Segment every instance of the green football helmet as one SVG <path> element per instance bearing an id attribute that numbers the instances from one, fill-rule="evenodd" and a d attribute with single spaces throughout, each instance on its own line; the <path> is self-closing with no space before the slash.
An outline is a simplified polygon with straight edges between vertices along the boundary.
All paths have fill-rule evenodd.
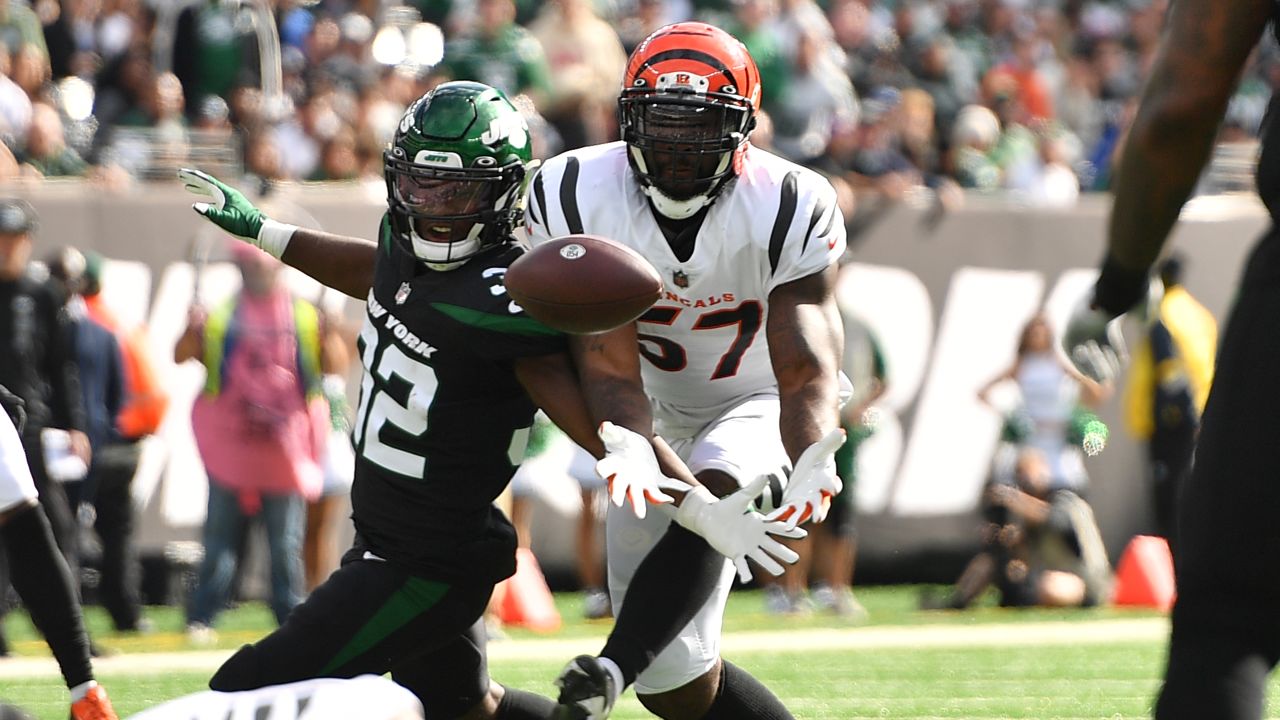
<path id="1" fill-rule="evenodd" d="M 458 81 L 442 84 L 409 106 L 401 120 L 393 142 L 384 155 L 384 173 L 387 186 L 392 231 L 401 247 L 434 270 L 450 270 L 488 248 L 508 242 L 520 219 L 526 167 L 532 157 L 530 136 L 525 118 L 500 91 L 478 82 Z"/>

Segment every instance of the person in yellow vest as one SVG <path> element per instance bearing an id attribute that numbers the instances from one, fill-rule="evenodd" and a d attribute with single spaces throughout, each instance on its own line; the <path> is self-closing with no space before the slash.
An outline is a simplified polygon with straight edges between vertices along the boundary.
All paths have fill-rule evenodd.
<path id="1" fill-rule="evenodd" d="M 249 518 L 261 514 L 267 533 L 271 571 L 271 608 L 280 624 L 303 596 L 302 548 L 306 501 L 318 496 L 322 486 L 325 445 L 330 426 L 328 406 L 322 392 L 322 376 L 326 363 L 320 314 L 312 303 L 291 296 L 280 277 L 282 266 L 275 258 L 242 243 L 234 243 L 231 253 L 243 279 L 242 291 L 206 312 L 194 308 L 188 327 L 175 347 L 175 362 L 196 359 L 206 365 L 207 381 L 192 411 L 193 430 L 209 479 L 208 511 L 202 536 L 205 551 L 187 613 L 189 638 L 201 642 L 213 639 L 212 624 L 227 601 L 237 562 L 235 549 L 238 527 Z"/>
<path id="2" fill-rule="evenodd" d="M 1177 496 L 1190 469 L 1200 423 L 1214 372 L 1218 332 L 1215 317 L 1182 286 L 1183 259 L 1179 254 L 1171 254 L 1157 269 L 1165 291 L 1146 337 L 1135 351 L 1124 398 L 1126 424 L 1133 435 L 1147 443 L 1156 533 L 1174 544 Z"/>

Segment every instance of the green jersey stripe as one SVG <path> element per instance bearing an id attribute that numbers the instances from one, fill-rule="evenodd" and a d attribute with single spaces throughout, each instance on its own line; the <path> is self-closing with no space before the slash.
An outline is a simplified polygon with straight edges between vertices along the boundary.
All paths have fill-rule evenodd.
<path id="1" fill-rule="evenodd" d="M 334 671 L 361 654 L 373 648 L 380 642 L 417 617 L 431 609 L 450 589 L 450 585 L 436 581 L 431 581 L 411 576 L 368 621 L 319 673 L 324 675 Z"/>
<path id="2" fill-rule="evenodd" d="M 431 307 L 455 320 L 481 329 L 512 334 L 540 336 L 556 336 L 563 333 L 548 327 L 529 317 L 517 317 L 491 314 L 470 308 L 444 303 L 431 303 Z"/>

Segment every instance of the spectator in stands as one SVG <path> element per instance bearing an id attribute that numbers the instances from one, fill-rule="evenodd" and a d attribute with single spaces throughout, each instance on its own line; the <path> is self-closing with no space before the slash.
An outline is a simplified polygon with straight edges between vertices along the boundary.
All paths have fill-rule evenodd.
<path id="1" fill-rule="evenodd" d="M 21 161 L 28 172 L 38 177 L 85 176 L 89 166 L 87 162 L 73 149 L 67 145 L 61 116 L 54 107 L 41 102 L 33 105 L 32 122 L 28 131 L 25 147 L 20 156 Z"/>
<path id="2" fill-rule="evenodd" d="M 991 156 L 1001 134 L 1000 121 L 990 109 L 976 104 L 967 106 L 960 111 L 952 131 L 949 156 L 950 173 L 962 188 L 985 191 L 993 191 L 999 188 L 1002 178 L 1000 169 Z"/>
<path id="3" fill-rule="evenodd" d="M 815 31 L 804 31 L 797 36 L 796 54 L 791 64 L 789 74 L 778 94 L 779 102 L 771 115 L 774 121 L 774 145 L 782 155 L 798 163 L 807 164 L 821 155 L 831 139 L 832 129 L 838 124 L 857 124 L 859 111 L 858 102 L 851 83 L 833 59 L 827 42 Z"/>
<path id="4" fill-rule="evenodd" d="M 1010 177 L 1007 183 L 1008 189 L 1020 192 L 1018 196 L 1033 205 L 1043 207 L 1071 207 L 1076 203 L 1080 188 L 1079 181 L 1072 166 L 1079 156 L 1079 142 L 1073 135 L 1056 125 L 1049 125 L 1041 128 L 1036 134 L 1039 145 L 1038 163 L 1027 166 L 1025 173 L 1018 177 Z"/>
<path id="5" fill-rule="evenodd" d="M 0 44 L 8 48 L 15 56 L 21 54 L 28 47 L 36 49 L 39 58 L 48 64 L 48 53 L 41 21 L 28 3 L 23 0 L 0 0 Z"/>
<path id="6" fill-rule="evenodd" d="M 567 149 L 602 143 L 616 138 L 616 86 L 625 69 L 627 58 L 617 34 L 609 24 L 597 15 L 590 0 L 557 0 L 546 5 L 530 29 L 544 49 L 554 82 L 547 105 L 541 108 L 542 114 L 555 126 Z"/>
<path id="7" fill-rule="evenodd" d="M 761 78 L 761 107 L 771 114 L 777 112 L 789 73 L 789 61 L 784 51 L 774 21 L 776 17 L 776 0 L 735 0 L 733 19 L 725 28 L 746 46 L 751 56 L 756 62 Z"/>
<path id="8" fill-rule="evenodd" d="M 56 288 L 31 273 L 29 263 L 37 221 L 34 210 L 24 200 L 0 199 L 0 383 L 24 401 L 26 420 L 21 439 L 40 502 L 61 551 L 70 562 L 75 560 L 75 523 L 62 485 L 50 479 L 42 437 L 46 428 L 64 431 L 72 453 L 87 465 L 91 459 L 84 412 L 75 365 L 68 317 Z M 0 632 L 0 655 L 7 654 L 7 646 Z M 78 567 L 72 563 L 72 577 L 78 577 Z M 0 577 L 0 587 L 6 587 L 8 578 Z M 69 602 L 77 602 L 74 586 Z"/>
<path id="9" fill-rule="evenodd" d="M 188 112 L 193 114 L 206 96 L 213 94 L 227 99 L 237 86 L 257 83 L 257 44 L 245 23 L 236 23 L 237 15 L 243 11 L 240 5 L 220 2 L 216 0 L 202 0 L 183 9 L 179 15 L 175 31 L 172 61 L 173 72 L 181 82 Z"/>
<path id="10" fill-rule="evenodd" d="M 1144 341 L 1135 349 L 1129 371 L 1124 401 L 1127 424 L 1132 434 L 1146 443 L 1149 478 L 1157 534 L 1176 544 L 1176 514 L 1177 498 L 1190 470 L 1201 418 L 1213 376 L 1218 337 L 1217 324 L 1212 314 L 1191 295 L 1182 284 L 1183 258 L 1173 253 L 1158 265 L 1158 275 L 1164 290 L 1157 309 L 1152 313 Z"/>
<path id="11" fill-rule="evenodd" d="M 615 25 L 625 53 L 629 56 L 639 42 L 662 26 L 684 19 L 676 16 L 675 3 L 664 0 L 635 0 L 634 11 L 619 20 Z"/>
<path id="12" fill-rule="evenodd" d="M 805 42 L 813 43 L 831 64 L 840 65 L 843 60 L 843 54 L 834 42 L 834 31 L 826 14 L 815 0 L 777 0 L 778 4 L 777 14 L 774 23 L 782 55 L 794 63 L 801 52 L 801 44 Z"/>
<path id="13" fill-rule="evenodd" d="M 190 323 L 175 347 L 175 362 L 195 359 L 203 363 L 209 376 L 191 414 L 195 437 L 209 477 L 208 510 L 202 536 L 205 552 L 188 612 L 188 636 L 198 644 L 211 640 L 214 620 L 227 602 L 236 563 L 236 530 L 248 518 L 262 514 L 267 533 L 271 571 L 271 608 L 280 624 L 303 596 L 302 549 L 306 501 L 319 495 L 323 479 L 322 460 L 330 423 L 321 383 L 324 332 L 313 304 L 291 297 L 280 276 L 281 263 L 249 245 L 233 241 L 232 253 L 244 281 L 240 292 L 208 313 L 193 307 Z"/>
<path id="14" fill-rule="evenodd" d="M 123 632 L 148 630 L 149 622 L 141 615 L 140 570 L 133 542 L 136 520 L 131 485 L 138 468 L 143 442 L 158 430 L 168 405 L 168 396 L 159 379 L 145 325 L 126 327 L 102 297 L 103 258 L 95 253 L 86 253 L 83 298 L 89 316 L 114 334 L 121 349 L 124 363 L 124 391 L 123 406 L 115 418 L 113 439 L 102 453 L 96 453 L 90 471 L 95 490 L 92 496 L 95 512 L 94 527 L 102 546 L 99 592 L 100 603 L 108 612 L 117 630 Z"/>
<path id="15" fill-rule="evenodd" d="M 361 178 L 363 174 L 362 167 L 357 150 L 355 131 L 344 125 L 336 131 L 334 135 L 324 142 L 321 148 L 319 164 L 308 180 L 313 181 L 352 181 Z"/>
<path id="16" fill-rule="evenodd" d="M 1101 136 L 1104 119 L 1100 95 L 1100 79 L 1092 70 L 1087 58 L 1079 53 L 1073 53 L 1064 63 L 1064 80 L 1055 103 L 1059 121 L 1078 138 L 1086 154 L 1095 147 Z"/>
<path id="17" fill-rule="evenodd" d="M 901 127 L 901 93 L 894 88 L 878 88 L 862 103 L 862 120 L 859 130 L 858 144 L 851 161 L 849 178 L 858 191 L 892 202 L 901 201 L 911 189 L 923 184 L 923 175 L 904 151 Z"/>
<path id="18" fill-rule="evenodd" d="M 934 112 L 933 122 L 938 138 L 948 138 L 957 116 L 968 98 L 964 95 L 965 91 L 959 81 L 955 62 L 959 55 L 951 38 L 940 34 L 921 44 L 911 68 L 917 80 L 916 87 L 926 92 L 933 102 Z M 945 149 L 939 145 L 936 149 L 940 152 Z"/>
<path id="19" fill-rule="evenodd" d="M 28 133 L 32 116 L 32 104 L 25 91 L 10 78 L 11 66 L 10 53 L 4 45 L 0 42 L 0 143 L 11 150 L 20 148 Z"/>
<path id="20" fill-rule="evenodd" d="M 1040 68 L 1043 43 L 1033 27 L 1024 27 L 1017 28 L 1013 34 L 1012 50 L 1006 61 L 997 66 L 993 72 L 1007 73 L 1017 88 L 1017 96 L 1026 114 L 1026 122 L 1045 121 L 1054 118 L 1053 102 L 1049 85 Z"/>
<path id="21" fill-rule="evenodd" d="M 515 23 L 516 6 L 513 0 L 476 0 L 476 15 L 473 25 L 446 44 L 444 59 L 440 70 L 451 79 L 478 81 L 500 89 L 510 97 L 519 94 L 528 94 L 539 108 L 543 107 L 554 90 L 543 48 L 529 31 Z"/>
<path id="22" fill-rule="evenodd" d="M 12 53 L 10 77 L 28 96 L 33 101 L 48 101 L 46 90 L 50 75 L 48 58 L 42 48 L 28 43 Z"/>

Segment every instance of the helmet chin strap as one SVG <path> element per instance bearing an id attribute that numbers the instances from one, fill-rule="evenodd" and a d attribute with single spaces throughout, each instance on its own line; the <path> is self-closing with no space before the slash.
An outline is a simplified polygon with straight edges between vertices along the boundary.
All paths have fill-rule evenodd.
<path id="1" fill-rule="evenodd" d="M 665 217 L 674 220 L 682 220 L 691 217 L 704 207 L 711 204 L 713 198 L 706 194 L 700 194 L 686 200 L 678 200 L 670 197 L 657 188 L 651 185 L 645 185 L 640 189 L 649 198 L 654 208 Z"/>
<path id="2" fill-rule="evenodd" d="M 473 256 L 480 246 L 480 236 L 483 230 L 483 224 L 476 223 L 465 239 L 449 243 L 439 243 L 428 241 L 417 234 L 415 229 L 410 226 L 410 236 L 415 256 L 429 268 L 436 271 L 448 271 L 456 269 Z M 450 259 L 451 255 L 458 259 Z"/>

